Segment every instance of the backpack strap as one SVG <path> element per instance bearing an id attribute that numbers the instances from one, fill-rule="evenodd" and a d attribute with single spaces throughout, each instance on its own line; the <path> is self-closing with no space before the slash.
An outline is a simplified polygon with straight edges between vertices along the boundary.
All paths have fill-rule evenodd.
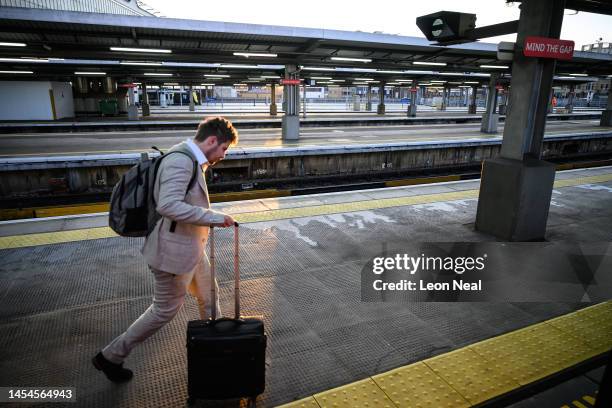
<path id="1" fill-rule="evenodd" d="M 193 160 L 193 171 L 192 176 L 186 190 L 185 196 L 186 198 L 187 194 L 192 187 L 193 184 L 196 179 L 198 171 L 197 169 L 198 167 L 198 162 Z M 177 222 L 173 220 L 171 223 L 169 231 L 174 234 L 176 228 Z M 165 157 L 169 155 L 169 154 L 176 153 L 180 153 L 187 156 L 191 159 L 190 155 L 184 152 L 178 151 L 173 151 L 168 153 L 163 157 Z"/>

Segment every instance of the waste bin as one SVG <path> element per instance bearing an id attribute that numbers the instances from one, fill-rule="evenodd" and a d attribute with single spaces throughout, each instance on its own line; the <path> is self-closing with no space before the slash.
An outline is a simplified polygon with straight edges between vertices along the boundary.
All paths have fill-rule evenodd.
<path id="1" fill-rule="evenodd" d="M 104 100 L 100 100 L 99 105 L 99 109 L 101 114 L 104 115 L 117 115 L 118 113 L 118 104 L 116 99 L 106 99 Z"/>

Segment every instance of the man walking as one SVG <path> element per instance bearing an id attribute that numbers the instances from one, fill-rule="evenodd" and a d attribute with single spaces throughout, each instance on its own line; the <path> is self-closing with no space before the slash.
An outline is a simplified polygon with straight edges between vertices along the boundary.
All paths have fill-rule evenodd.
<path id="1" fill-rule="evenodd" d="M 195 137 L 172 147 L 169 151 L 179 151 L 184 154 L 172 154 L 162 160 L 154 186 L 154 194 L 157 212 L 162 216 L 151 233 L 146 237 L 142 252 L 154 277 L 154 295 L 152 304 L 127 330 L 116 338 L 92 359 L 94 366 L 114 382 L 129 381 L 133 375 L 132 371 L 123 367 L 123 362 L 133 348 L 151 336 L 174 317 L 183 305 L 187 291 L 197 298 L 200 318 L 208 319 L 210 311 L 210 271 L 205 249 L 210 225 L 228 227 L 234 225 L 234 219 L 230 216 L 211 209 L 204 174 L 207 167 L 213 165 L 224 158 L 228 148 L 238 143 L 238 135 L 231 122 L 221 117 L 207 118 L 199 124 Z M 189 186 L 196 160 L 197 168 L 196 181 Z M 222 315 L 217 301 L 217 316 Z"/>

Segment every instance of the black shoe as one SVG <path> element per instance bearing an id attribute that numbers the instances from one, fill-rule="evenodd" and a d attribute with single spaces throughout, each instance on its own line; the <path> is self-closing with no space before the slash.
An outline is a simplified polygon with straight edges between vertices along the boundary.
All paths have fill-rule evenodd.
<path id="1" fill-rule="evenodd" d="M 133 373 L 130 369 L 123 368 L 123 363 L 117 364 L 111 362 L 105 358 L 101 352 L 100 352 L 91 360 L 96 369 L 104 372 L 104 373 L 109 380 L 117 383 L 129 381 L 133 377 Z"/>

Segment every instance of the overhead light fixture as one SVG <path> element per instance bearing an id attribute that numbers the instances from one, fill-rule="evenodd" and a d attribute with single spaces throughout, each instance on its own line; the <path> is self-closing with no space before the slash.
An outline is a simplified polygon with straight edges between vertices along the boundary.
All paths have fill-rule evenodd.
<path id="1" fill-rule="evenodd" d="M 588 75 L 589 74 L 579 73 L 571 73 L 568 75 L 578 77 L 587 77 Z"/>
<path id="2" fill-rule="evenodd" d="M 33 74 L 33 71 L 0 71 L 0 74 Z"/>
<path id="3" fill-rule="evenodd" d="M 167 54 L 172 53 L 172 50 L 166 49 L 154 49 L 138 48 L 116 47 L 110 47 L 111 52 L 112 51 L 129 52 L 133 52 L 154 53 L 163 53 Z"/>
<path id="4" fill-rule="evenodd" d="M 400 83 L 396 82 L 387 82 L 386 85 L 400 85 Z"/>
<path id="5" fill-rule="evenodd" d="M 331 57 L 331 60 L 338 61 L 360 62 L 366 63 L 371 62 L 373 61 L 370 59 L 363 58 L 359 58 L 339 57 Z"/>
<path id="6" fill-rule="evenodd" d="M 204 74 L 205 77 L 218 78 L 226 78 L 230 77 L 230 75 L 224 74 Z"/>
<path id="7" fill-rule="evenodd" d="M 236 56 L 253 57 L 271 57 L 273 58 L 278 56 L 277 54 L 271 53 L 258 53 L 240 52 L 234 52 L 233 55 Z"/>
<path id="8" fill-rule="evenodd" d="M 204 83 L 200 84 L 200 86 L 215 86 L 215 84 L 213 83 Z"/>
<path id="9" fill-rule="evenodd" d="M 344 79 L 330 79 L 330 82 L 346 82 L 346 80 Z"/>
<path id="10" fill-rule="evenodd" d="M 310 77 L 311 79 L 320 80 L 332 80 L 332 77 Z"/>
<path id="11" fill-rule="evenodd" d="M 461 82 L 448 82 L 448 84 L 452 84 L 459 85 L 463 83 Z"/>
<path id="12" fill-rule="evenodd" d="M 506 66 L 500 65 L 501 66 L 495 65 L 480 65 L 480 68 L 497 69 L 508 69 L 509 67 L 510 66 Z"/>
<path id="13" fill-rule="evenodd" d="M 264 79 L 278 79 L 281 77 L 279 76 L 268 76 L 262 75 L 261 78 Z"/>
<path id="14" fill-rule="evenodd" d="M 102 72 L 96 71 L 97 72 L 82 71 L 78 71 L 73 73 L 76 75 L 106 75 L 106 72 Z"/>
<path id="15" fill-rule="evenodd" d="M 149 62 L 129 61 L 121 61 L 120 64 L 123 65 L 128 65 L 147 66 L 160 66 L 164 63 L 162 62 Z"/>
<path id="16" fill-rule="evenodd" d="M 439 72 L 439 75 L 456 76 L 461 76 L 465 75 L 464 73 L 454 72 Z"/>
<path id="17" fill-rule="evenodd" d="M 354 81 L 372 81 L 375 79 L 371 78 L 353 78 Z"/>
<path id="18" fill-rule="evenodd" d="M 418 83 L 419 86 L 427 86 L 432 85 L 431 83 Z"/>
<path id="19" fill-rule="evenodd" d="M 364 82 L 353 82 L 353 85 L 368 85 L 368 83 Z"/>
<path id="20" fill-rule="evenodd" d="M 222 64 L 219 66 L 223 68 L 236 69 L 265 69 L 255 65 L 244 65 L 226 64 Z"/>
<path id="21" fill-rule="evenodd" d="M 335 68 L 323 67 L 303 67 L 302 70 L 311 71 L 336 71 L 336 69 Z"/>
<path id="22" fill-rule="evenodd" d="M 465 81 L 462 83 L 469 84 L 479 84 L 479 82 L 477 81 Z"/>
<path id="23" fill-rule="evenodd" d="M 9 42 L 0 42 L 0 46 L 15 47 L 26 47 L 26 45 L 25 43 Z"/>
<path id="24" fill-rule="evenodd" d="M 436 83 L 445 83 L 448 81 L 434 80 L 429 81 L 433 84 Z"/>
<path id="25" fill-rule="evenodd" d="M 415 61 L 411 63 L 414 65 L 421 65 L 438 66 L 446 66 L 447 64 L 448 63 L 432 62 L 419 61 Z"/>
<path id="26" fill-rule="evenodd" d="M 23 58 L 0 58 L 0 62 L 21 62 L 25 63 L 29 62 L 38 63 L 48 63 L 50 59 L 46 58 L 31 58 L 25 57 Z"/>
<path id="27" fill-rule="evenodd" d="M 145 76 L 153 76 L 168 77 L 174 75 L 170 73 L 144 73 Z"/>
<path id="28" fill-rule="evenodd" d="M 376 70 L 377 73 L 381 73 L 396 74 L 401 74 L 405 72 L 403 71 L 385 70 Z"/>
<path id="29" fill-rule="evenodd" d="M 162 85 L 169 86 L 179 86 L 179 83 L 165 83 Z"/>

